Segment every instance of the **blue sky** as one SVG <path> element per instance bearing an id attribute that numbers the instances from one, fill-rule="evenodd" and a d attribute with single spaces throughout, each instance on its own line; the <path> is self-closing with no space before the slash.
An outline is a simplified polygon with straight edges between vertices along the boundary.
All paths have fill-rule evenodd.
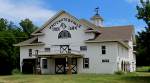
<path id="1" fill-rule="evenodd" d="M 22 19 L 28 18 L 32 20 L 36 25 L 40 26 L 57 12 L 60 10 L 65 10 L 78 18 L 84 18 L 88 20 L 89 20 L 92 15 L 94 15 L 94 7 L 95 9 L 98 5 L 100 8 L 100 15 L 103 17 L 104 21 L 104 26 L 110 26 L 129 25 L 134 25 L 136 29 L 136 31 L 138 31 L 142 30 L 145 25 L 145 23 L 141 20 L 137 20 L 135 16 L 137 12 L 136 9 L 136 5 L 140 3 L 139 2 L 138 0 L 0 0 L 0 17 L 2 17 L 17 23 Z"/>

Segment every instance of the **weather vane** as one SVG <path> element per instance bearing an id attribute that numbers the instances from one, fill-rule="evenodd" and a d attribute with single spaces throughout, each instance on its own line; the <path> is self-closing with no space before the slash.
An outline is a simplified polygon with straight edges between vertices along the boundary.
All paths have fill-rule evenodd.
<path id="1" fill-rule="evenodd" d="M 96 8 L 95 9 L 96 15 L 99 15 L 99 7 L 98 7 Z"/>

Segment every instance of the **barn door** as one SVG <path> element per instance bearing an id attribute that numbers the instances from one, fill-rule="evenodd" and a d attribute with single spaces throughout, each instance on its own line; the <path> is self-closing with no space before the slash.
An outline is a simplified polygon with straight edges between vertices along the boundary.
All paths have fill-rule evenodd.
<path id="1" fill-rule="evenodd" d="M 66 73 L 65 69 L 66 65 L 66 61 L 65 58 L 59 58 L 55 59 L 55 73 L 58 74 L 65 74 Z"/>
<path id="2" fill-rule="evenodd" d="M 71 70 L 73 74 L 76 74 L 77 72 L 77 58 L 72 58 L 72 59 L 71 63 L 72 61 L 71 66 Z"/>
<path id="3" fill-rule="evenodd" d="M 33 74 L 35 69 L 35 67 L 36 63 L 35 65 L 36 59 L 23 59 L 22 72 L 22 73 L 27 74 Z"/>
<path id="4" fill-rule="evenodd" d="M 60 45 L 60 53 L 69 53 L 70 49 L 69 50 L 69 45 Z"/>
<path id="5" fill-rule="evenodd" d="M 66 74 L 67 73 L 66 66 L 67 63 L 65 58 L 56 58 L 55 61 L 55 73 L 58 74 Z M 71 61 L 71 70 L 72 74 L 76 74 L 77 72 L 77 58 L 72 58 Z"/>

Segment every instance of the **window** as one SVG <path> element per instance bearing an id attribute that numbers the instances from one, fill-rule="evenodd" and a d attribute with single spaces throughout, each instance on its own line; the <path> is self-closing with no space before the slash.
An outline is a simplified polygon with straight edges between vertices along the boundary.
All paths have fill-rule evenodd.
<path id="1" fill-rule="evenodd" d="M 50 48 L 45 48 L 45 52 L 50 52 Z"/>
<path id="2" fill-rule="evenodd" d="M 103 64 L 104 62 L 108 63 L 109 61 L 109 59 L 102 59 Z"/>
<path id="3" fill-rule="evenodd" d="M 101 48 L 102 50 L 102 54 L 106 54 L 106 46 L 102 46 Z"/>
<path id="4" fill-rule="evenodd" d="M 60 32 L 58 36 L 58 38 L 71 38 L 71 35 L 69 31 L 65 30 L 64 30 Z"/>
<path id="5" fill-rule="evenodd" d="M 47 69 L 47 59 L 42 59 L 42 67 L 43 69 Z"/>
<path id="6" fill-rule="evenodd" d="M 89 68 L 89 58 L 83 58 L 83 68 Z"/>
<path id="7" fill-rule="evenodd" d="M 86 51 L 87 50 L 87 46 L 80 46 L 80 50 L 82 51 Z"/>
<path id="8" fill-rule="evenodd" d="M 32 54 L 32 49 L 29 49 L 29 55 L 31 58 Z"/>

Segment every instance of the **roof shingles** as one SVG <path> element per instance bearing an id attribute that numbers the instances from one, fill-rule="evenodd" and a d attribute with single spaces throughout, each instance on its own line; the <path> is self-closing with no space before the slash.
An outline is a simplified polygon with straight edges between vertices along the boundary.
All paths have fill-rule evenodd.
<path id="1" fill-rule="evenodd" d="M 133 26 L 121 26 L 117 27 L 112 27 L 100 28 L 100 30 L 101 34 L 94 40 L 98 41 L 105 40 L 106 41 L 107 40 L 111 40 L 126 41 L 131 40 L 131 38 L 133 34 Z"/>
<path id="2" fill-rule="evenodd" d="M 133 36 L 134 29 L 132 25 L 120 26 L 105 27 L 100 27 L 96 26 L 90 22 L 84 19 L 81 19 L 80 22 L 86 25 L 94 30 L 99 31 L 97 32 L 102 33 L 93 41 L 108 41 L 113 40 L 122 41 L 126 41 L 131 40 L 132 34 Z"/>

